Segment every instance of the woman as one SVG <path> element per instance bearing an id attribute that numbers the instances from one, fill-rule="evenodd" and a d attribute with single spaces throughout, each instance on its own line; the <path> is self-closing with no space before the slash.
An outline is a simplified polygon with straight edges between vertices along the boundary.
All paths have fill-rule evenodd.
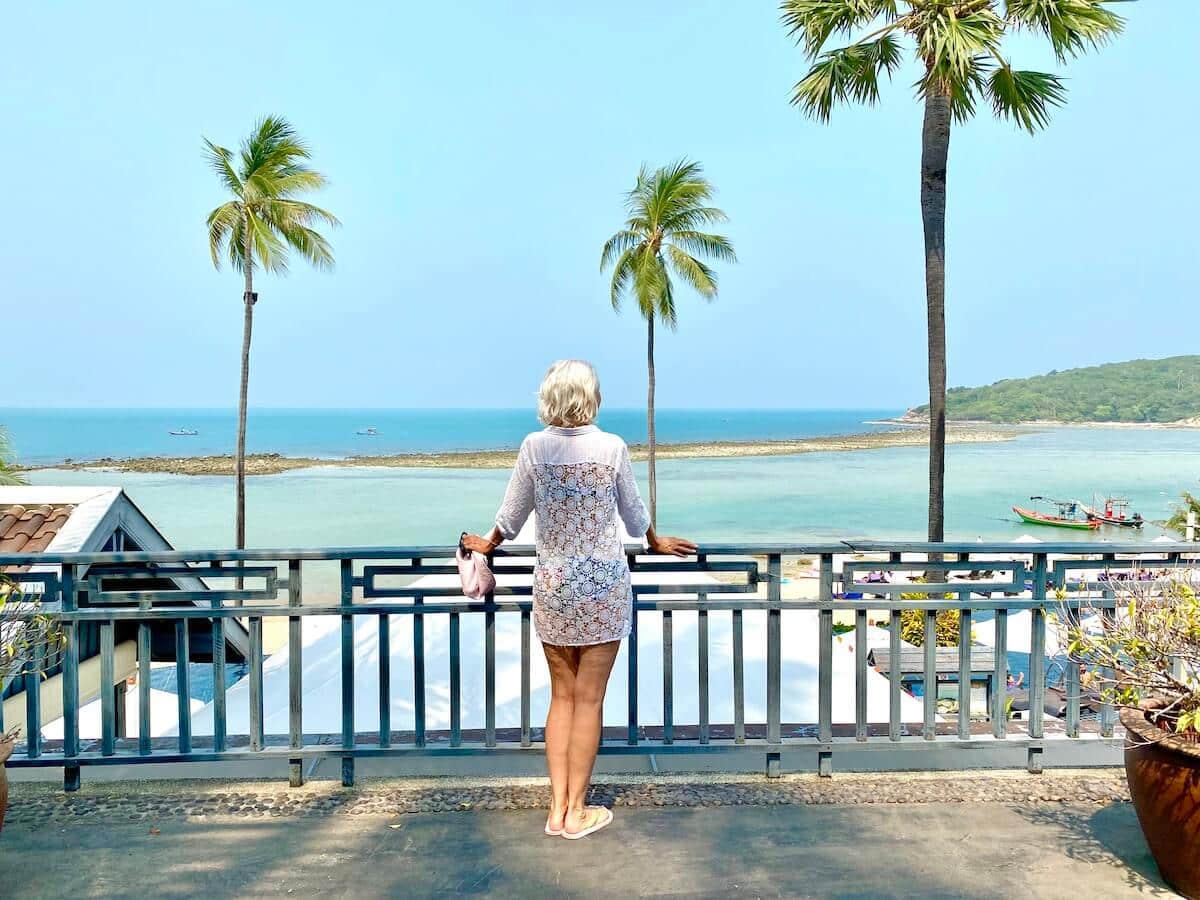
<path id="1" fill-rule="evenodd" d="M 547 427 L 524 440 L 493 530 L 486 536 L 464 535 L 464 548 L 488 555 L 504 540 L 514 539 L 532 511 L 536 511 L 536 562 L 533 575 L 533 620 L 551 674 L 551 700 L 545 730 L 545 747 L 553 797 L 545 833 L 577 840 L 612 823 L 610 809 L 584 806 L 600 738 L 605 689 L 621 640 L 630 633 L 633 611 L 632 590 L 618 516 L 631 536 L 645 536 L 650 553 L 683 556 L 697 552 L 696 545 L 683 539 L 657 535 L 638 492 L 627 447 L 620 437 L 600 431 L 593 423 L 601 402 L 598 379 L 590 363 L 569 359 L 552 364 L 539 388 L 538 417 Z"/>

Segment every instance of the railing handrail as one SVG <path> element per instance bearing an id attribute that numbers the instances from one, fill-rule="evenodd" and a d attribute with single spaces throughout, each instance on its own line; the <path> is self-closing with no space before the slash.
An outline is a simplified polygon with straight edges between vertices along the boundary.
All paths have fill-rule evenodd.
<path id="1" fill-rule="evenodd" d="M 1004 553 L 1028 556 L 1039 554 L 1081 556 L 1097 554 L 1131 555 L 1152 554 L 1200 554 L 1200 542 L 1049 542 L 895 542 L 846 540 L 838 543 L 798 543 L 768 542 L 700 543 L 698 555 L 747 556 L 779 555 L 798 556 L 842 555 L 861 553 L 910 553 L 989 554 Z M 160 551 L 0 553 L 0 566 L 48 564 L 85 565 L 164 562 L 255 561 L 299 560 L 306 561 L 443 558 L 453 557 L 455 545 L 422 545 L 418 546 L 366 546 L 350 547 L 217 549 Z M 493 555 L 520 557 L 533 555 L 536 551 L 532 544 L 500 546 Z M 625 545 L 626 554 L 651 555 L 641 544 Z"/>

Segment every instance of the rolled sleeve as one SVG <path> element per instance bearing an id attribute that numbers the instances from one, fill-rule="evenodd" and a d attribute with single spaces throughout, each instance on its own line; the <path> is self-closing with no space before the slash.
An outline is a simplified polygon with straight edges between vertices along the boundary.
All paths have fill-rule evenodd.
<path id="1" fill-rule="evenodd" d="M 629 534 L 635 537 L 644 537 L 651 524 L 650 516 L 640 494 L 632 468 L 630 455 L 627 447 L 622 445 L 616 476 L 617 501 L 618 513 Z"/>
<path id="2" fill-rule="evenodd" d="M 495 524 L 505 540 L 512 540 L 517 536 L 533 510 L 534 502 L 534 486 L 527 446 L 523 442 L 502 503 L 496 515 Z"/>

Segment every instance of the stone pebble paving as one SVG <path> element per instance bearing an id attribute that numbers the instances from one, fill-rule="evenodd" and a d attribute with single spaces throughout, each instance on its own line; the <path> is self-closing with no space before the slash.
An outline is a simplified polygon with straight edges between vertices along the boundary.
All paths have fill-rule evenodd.
<path id="1" fill-rule="evenodd" d="M 196 782 L 97 784 L 70 795 L 43 785 L 14 784 L 6 824 L 57 825 L 74 822 L 130 822 L 175 819 L 210 822 L 225 818 L 304 817 L 338 815 L 400 816 L 408 814 L 545 808 L 548 800 L 546 783 L 527 779 L 522 783 L 406 784 L 401 780 L 365 781 L 346 789 L 337 782 L 311 781 L 295 790 L 277 782 L 210 783 Z M 681 807 L 802 805 L 809 804 L 985 803 L 1032 804 L 1071 802 L 1105 804 L 1130 800 L 1123 771 L 1116 768 L 1064 774 L 980 773 L 965 776 L 893 775 L 841 775 L 827 780 L 807 775 L 785 776 L 781 779 L 679 780 L 642 778 L 595 784 L 588 803 L 617 807 Z"/>

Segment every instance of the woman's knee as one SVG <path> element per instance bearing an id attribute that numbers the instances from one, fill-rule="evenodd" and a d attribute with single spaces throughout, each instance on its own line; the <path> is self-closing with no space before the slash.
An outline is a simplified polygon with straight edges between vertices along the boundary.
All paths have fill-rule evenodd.
<path id="1" fill-rule="evenodd" d="M 588 706 L 598 706 L 602 704 L 605 696 L 606 688 L 606 681 L 596 682 L 577 680 L 575 684 L 572 698 L 575 705 Z"/>

